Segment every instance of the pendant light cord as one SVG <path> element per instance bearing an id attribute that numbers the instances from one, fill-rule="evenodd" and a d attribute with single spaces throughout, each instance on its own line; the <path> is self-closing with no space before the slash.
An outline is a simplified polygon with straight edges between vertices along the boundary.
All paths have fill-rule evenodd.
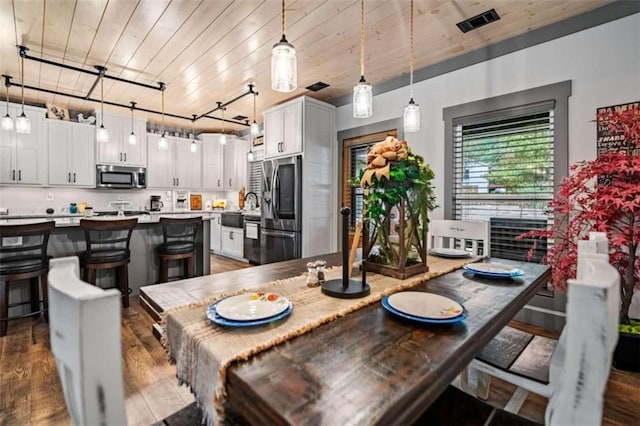
<path id="1" fill-rule="evenodd" d="M 21 56 L 21 78 L 22 82 L 21 87 L 22 109 L 22 114 L 24 114 L 24 56 Z"/>
<path id="2" fill-rule="evenodd" d="M 411 0 L 410 25 L 410 96 L 413 100 L 413 72 L 414 66 L 413 62 L 414 58 L 414 13 L 413 0 Z"/>
<path id="3" fill-rule="evenodd" d="M 165 126 L 164 107 L 164 88 L 162 91 L 161 103 L 162 111 L 162 119 L 163 137 L 165 134 Z"/>
<path id="4" fill-rule="evenodd" d="M 100 79 L 101 85 L 101 125 L 103 126 L 104 121 L 103 106 L 103 97 L 104 99 L 103 92 L 103 77 L 102 75 Z"/>
<path id="5" fill-rule="evenodd" d="M 285 32 L 285 0 L 282 0 L 282 34 L 284 38 Z"/>
<path id="6" fill-rule="evenodd" d="M 253 99 L 253 118 L 254 124 L 256 121 L 256 95 L 254 92 Z"/>
<path id="7" fill-rule="evenodd" d="M 9 85 L 7 84 L 5 84 L 6 90 L 6 107 L 7 115 L 9 115 L 9 91 L 8 93 Z M 255 113 L 254 111 L 254 115 L 255 117 Z"/>
<path id="8" fill-rule="evenodd" d="M 222 107 L 222 133 L 225 134 L 225 124 L 224 113 L 226 108 L 224 107 Z"/>
<path id="9" fill-rule="evenodd" d="M 360 30 L 361 34 L 360 39 L 360 63 L 361 77 L 365 76 L 364 75 L 364 57 L 365 41 L 364 18 L 364 0 L 361 0 L 361 26 Z"/>

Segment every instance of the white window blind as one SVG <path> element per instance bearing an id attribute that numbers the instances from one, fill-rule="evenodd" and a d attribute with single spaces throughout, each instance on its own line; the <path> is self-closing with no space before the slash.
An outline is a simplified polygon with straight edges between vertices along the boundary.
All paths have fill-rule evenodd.
<path id="1" fill-rule="evenodd" d="M 257 194 L 258 203 L 261 199 L 262 181 L 262 161 L 254 161 L 249 163 L 249 179 L 248 192 L 253 192 Z"/>
<path id="2" fill-rule="evenodd" d="M 554 194 L 554 114 L 552 101 L 542 104 L 488 113 L 473 117 L 466 117 L 453 120 L 453 135 L 454 139 L 453 214 L 455 220 L 488 220 L 491 224 L 491 256 L 524 260 L 533 243 L 529 240 L 516 240 L 515 236 L 534 228 L 545 228 L 552 219 L 548 215 L 548 205 Z M 542 243 L 534 257 L 538 261 L 546 251 L 546 244 Z"/>
<path id="3" fill-rule="evenodd" d="M 349 153 L 350 157 L 350 169 L 349 178 L 356 181 L 359 176 L 360 171 L 366 167 L 367 154 L 369 150 L 375 143 L 369 143 L 350 147 Z M 350 206 L 352 213 L 350 217 L 351 226 L 355 227 L 356 223 L 362 220 L 363 200 L 363 190 L 359 184 L 349 185 L 349 194 Z"/>

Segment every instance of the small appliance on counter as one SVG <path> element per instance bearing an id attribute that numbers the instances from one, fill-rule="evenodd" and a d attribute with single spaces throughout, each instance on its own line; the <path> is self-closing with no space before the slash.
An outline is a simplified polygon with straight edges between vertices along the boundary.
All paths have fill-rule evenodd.
<path id="1" fill-rule="evenodd" d="M 173 210 L 177 212 L 178 211 L 183 211 L 187 212 L 190 211 L 190 195 L 189 191 L 173 191 Z"/>
<path id="2" fill-rule="evenodd" d="M 151 195 L 150 198 L 150 211 L 153 212 L 160 212 L 161 210 L 164 206 L 163 202 L 161 200 L 161 196 L 157 195 Z"/>

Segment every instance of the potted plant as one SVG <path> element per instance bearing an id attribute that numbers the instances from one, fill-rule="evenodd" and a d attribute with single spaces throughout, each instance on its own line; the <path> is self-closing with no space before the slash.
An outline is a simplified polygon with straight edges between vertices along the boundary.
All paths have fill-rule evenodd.
<path id="1" fill-rule="evenodd" d="M 609 242 L 610 263 L 620 271 L 621 281 L 620 337 L 614 360 L 615 367 L 636 371 L 640 369 L 640 321 L 629 318 L 629 310 L 635 288 L 640 288 L 640 108 L 612 109 L 598 113 L 598 124 L 621 136 L 622 148 L 615 152 L 608 152 L 591 161 L 584 161 L 571 166 L 572 173 L 563 180 L 551 204 L 554 215 L 554 223 L 549 229 L 529 231 L 518 238 L 544 238 L 553 239 L 553 244 L 542 261 L 552 265 L 551 285 L 560 290 L 565 289 L 567 279 L 576 277 L 577 241 L 587 239 L 590 231 L 606 232 Z M 629 349 L 629 355 L 624 354 Z"/>
<path id="2" fill-rule="evenodd" d="M 359 182 L 364 191 L 363 202 L 364 239 L 363 244 L 363 257 L 369 270 L 402 279 L 427 271 L 426 258 L 426 240 L 428 228 L 428 213 L 436 207 L 434 191 L 431 183 L 434 173 L 422 157 L 413 153 L 405 141 L 399 141 L 391 136 L 372 147 L 368 154 L 366 168 L 360 171 Z"/>

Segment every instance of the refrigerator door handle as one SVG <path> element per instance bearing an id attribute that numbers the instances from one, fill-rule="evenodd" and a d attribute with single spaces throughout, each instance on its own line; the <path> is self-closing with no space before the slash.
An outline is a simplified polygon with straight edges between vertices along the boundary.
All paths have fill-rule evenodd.
<path id="1" fill-rule="evenodd" d="M 262 235 L 266 236 L 281 237 L 287 238 L 294 239 L 296 238 L 297 234 L 296 232 L 280 231 L 273 231 L 265 230 L 263 227 L 262 231 Z"/>

